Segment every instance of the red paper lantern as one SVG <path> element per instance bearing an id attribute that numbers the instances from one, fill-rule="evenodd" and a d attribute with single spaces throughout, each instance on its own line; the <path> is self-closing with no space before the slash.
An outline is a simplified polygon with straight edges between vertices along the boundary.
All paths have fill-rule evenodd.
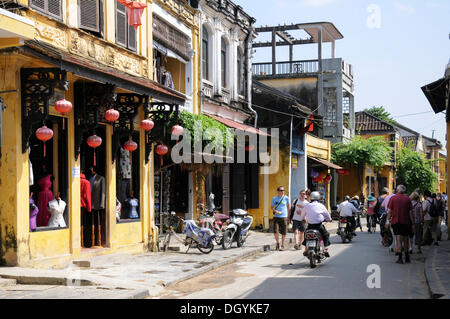
<path id="1" fill-rule="evenodd" d="M 121 3 L 127 8 L 128 20 L 128 24 L 133 26 L 135 29 L 142 24 L 141 22 L 141 18 L 143 11 L 147 6 L 147 4 L 129 0 L 117 0 Z"/>
<path id="2" fill-rule="evenodd" d="M 63 99 L 55 102 L 55 106 L 54 104 L 56 111 L 57 111 L 63 115 L 69 112 L 72 108 L 72 104 L 71 102 L 64 99 Z M 63 118 L 63 131 L 65 128 L 65 118 Z"/>
<path id="3" fill-rule="evenodd" d="M 173 135 L 178 136 L 182 134 L 184 130 L 185 129 L 181 126 L 177 124 L 178 125 L 174 125 L 171 129 L 172 136 Z"/>
<path id="4" fill-rule="evenodd" d="M 124 145 L 124 149 L 130 152 L 130 165 L 132 165 L 132 152 L 134 152 L 138 147 L 137 143 L 132 140 L 131 137 L 130 138 Z"/>
<path id="5" fill-rule="evenodd" d="M 140 124 L 142 129 L 147 132 L 153 129 L 154 125 L 154 122 L 150 119 L 143 119 Z M 148 134 L 146 134 L 146 141 L 148 144 Z"/>
<path id="6" fill-rule="evenodd" d="M 156 147 L 156 153 L 161 156 L 162 156 L 166 155 L 168 151 L 168 147 L 166 145 L 162 144 L 161 144 Z"/>
<path id="7" fill-rule="evenodd" d="M 87 140 L 87 144 L 94 149 L 94 164 L 92 165 L 96 166 L 96 154 L 95 149 L 101 145 L 102 143 L 102 139 L 98 136 L 94 134 L 95 135 L 90 136 Z"/>
<path id="8" fill-rule="evenodd" d="M 119 119 L 120 115 L 120 114 L 117 110 L 113 109 L 108 109 L 110 110 L 107 110 L 104 116 L 106 120 L 110 122 L 114 122 Z"/>
<path id="9" fill-rule="evenodd" d="M 46 157 L 46 141 L 50 140 L 53 136 L 53 134 L 54 134 L 52 130 L 44 125 L 45 126 L 43 126 L 36 130 L 35 134 L 38 139 L 44 142 L 44 157 Z"/>

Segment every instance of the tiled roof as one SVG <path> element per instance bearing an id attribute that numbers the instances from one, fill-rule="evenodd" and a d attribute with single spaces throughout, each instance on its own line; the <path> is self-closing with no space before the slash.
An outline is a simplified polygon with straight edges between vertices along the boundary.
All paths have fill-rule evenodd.
<path id="1" fill-rule="evenodd" d="M 402 142 L 404 146 L 412 147 L 415 150 L 417 148 L 418 136 L 406 136 L 402 137 Z"/>
<path id="2" fill-rule="evenodd" d="M 356 131 L 367 132 L 395 132 L 395 127 L 387 123 L 366 112 L 362 111 L 363 112 L 355 112 L 355 125 Z"/>

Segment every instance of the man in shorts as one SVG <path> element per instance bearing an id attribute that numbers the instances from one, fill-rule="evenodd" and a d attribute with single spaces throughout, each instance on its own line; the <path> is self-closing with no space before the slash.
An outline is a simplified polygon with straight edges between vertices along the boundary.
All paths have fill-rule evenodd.
<path id="1" fill-rule="evenodd" d="M 297 251 L 300 247 L 304 239 L 305 224 L 304 220 L 301 216 L 302 211 L 305 206 L 309 203 L 306 199 L 306 189 L 302 189 L 299 194 L 300 194 L 299 198 L 295 200 L 292 206 L 291 211 L 290 219 L 293 223 L 294 237 L 294 247 Z M 298 242 L 298 235 L 300 232 L 300 239 Z"/>
<path id="2" fill-rule="evenodd" d="M 405 262 L 410 263 L 409 250 L 409 238 L 412 232 L 412 226 L 414 223 L 414 217 L 412 211 L 412 203 L 410 198 L 406 194 L 406 187 L 403 185 L 398 185 L 396 194 L 390 198 L 388 205 L 387 221 L 385 227 L 388 228 L 390 223 L 392 226 L 393 232 L 396 239 L 396 254 L 398 257 L 397 263 L 403 264 L 402 253 L 404 250 L 405 254 Z"/>
<path id="3" fill-rule="evenodd" d="M 273 212 L 274 216 L 273 222 L 274 228 L 274 232 L 276 243 L 276 249 L 283 251 L 285 250 L 284 246 L 286 237 L 287 229 L 288 212 L 290 211 L 290 201 L 289 197 L 284 194 L 285 190 L 283 186 L 279 186 L 277 189 L 278 195 L 273 198 L 271 204 L 271 208 Z M 279 239 L 279 232 L 282 236 L 282 242 L 280 248 Z"/>

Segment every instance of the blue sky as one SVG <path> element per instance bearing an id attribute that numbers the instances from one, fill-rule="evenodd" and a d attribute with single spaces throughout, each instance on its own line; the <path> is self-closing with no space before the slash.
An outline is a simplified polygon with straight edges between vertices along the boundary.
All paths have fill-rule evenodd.
<path id="1" fill-rule="evenodd" d="M 434 133 L 434 137 L 438 139 L 445 145 L 445 114 L 434 114 L 420 87 L 443 77 L 446 66 L 450 58 L 450 0 L 444 0 L 331 0 L 233 0 L 236 4 L 241 5 L 246 12 L 257 20 L 255 26 L 313 22 L 318 21 L 332 22 L 345 37 L 336 42 L 336 57 L 341 57 L 347 62 L 353 64 L 355 76 L 355 97 L 356 111 L 375 105 L 385 107 L 398 122 L 429 137 Z M 255 62 L 267 62 L 271 60 L 270 51 L 258 51 L 255 57 Z M 294 53 L 294 59 L 316 52 L 304 47 L 303 55 L 299 52 Z M 431 112 L 426 114 L 402 116 L 422 112 Z M 286 52 L 280 51 L 279 56 L 285 56 Z M 325 49 L 325 59 L 330 51 Z"/>

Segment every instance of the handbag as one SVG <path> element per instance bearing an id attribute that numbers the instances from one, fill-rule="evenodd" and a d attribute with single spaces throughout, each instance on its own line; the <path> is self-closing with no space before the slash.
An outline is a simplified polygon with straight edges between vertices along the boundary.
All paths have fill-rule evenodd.
<path id="1" fill-rule="evenodd" d="M 274 215 L 275 218 L 275 214 L 276 215 L 274 211 L 276 211 L 276 210 L 280 204 L 283 200 L 285 196 L 284 194 L 283 196 L 280 201 L 279 201 L 275 207 L 272 211 Z"/>

